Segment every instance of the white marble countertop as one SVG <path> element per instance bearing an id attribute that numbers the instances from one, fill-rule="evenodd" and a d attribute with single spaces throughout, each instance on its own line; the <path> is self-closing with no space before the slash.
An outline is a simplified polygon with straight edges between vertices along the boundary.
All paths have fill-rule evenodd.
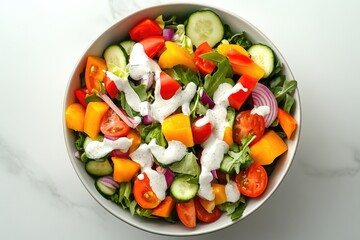
<path id="1" fill-rule="evenodd" d="M 127 239 L 169 239 L 139 230 L 120 221 L 101 207 L 85 190 L 72 167 L 65 148 L 62 126 L 62 110 L 65 87 L 75 64 L 91 42 L 104 30 L 126 15 L 140 8 L 165 1 L 147 0 L 78 0 L 49 1 L 43 0 L 3 1 L 0 10 L 0 41 L 1 65 L 0 169 L 1 194 L 0 201 L 0 239 Z M 264 0 L 244 1 L 222 0 L 218 4 L 250 21 L 267 35 L 279 49 L 290 65 L 299 85 L 303 115 L 301 140 L 296 156 L 288 174 L 278 190 L 261 208 L 244 220 L 226 229 L 204 236 L 193 237 L 188 239 L 327 239 L 359 239 L 360 233 L 360 173 L 360 110 L 360 79 L 359 75 L 360 33 L 358 25 L 360 21 L 360 2 L 355 0 L 334 1 L 314 0 L 293 1 L 279 0 L 268 1 Z"/>

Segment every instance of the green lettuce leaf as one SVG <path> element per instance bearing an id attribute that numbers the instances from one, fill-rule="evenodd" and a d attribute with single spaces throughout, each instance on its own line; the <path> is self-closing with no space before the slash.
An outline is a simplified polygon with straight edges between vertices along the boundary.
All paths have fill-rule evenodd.
<path id="1" fill-rule="evenodd" d="M 197 159 L 195 155 L 192 153 L 190 152 L 186 154 L 183 159 L 170 165 L 169 168 L 174 172 L 180 174 L 186 174 L 194 177 L 198 177 L 200 173 L 200 167 L 198 163 L 197 164 Z"/>
<path id="2" fill-rule="evenodd" d="M 161 124 L 157 122 L 153 122 L 152 124 L 145 126 L 147 125 L 142 125 L 142 124 L 137 127 L 137 131 L 138 130 L 143 141 L 148 144 L 152 139 L 156 139 L 156 144 L 160 146 L 166 147 L 167 145 L 167 143 L 161 129 Z"/>

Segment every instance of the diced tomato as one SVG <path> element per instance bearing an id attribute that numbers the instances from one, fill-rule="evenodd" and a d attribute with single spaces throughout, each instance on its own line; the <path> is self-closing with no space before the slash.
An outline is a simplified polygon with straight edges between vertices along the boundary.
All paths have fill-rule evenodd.
<path id="1" fill-rule="evenodd" d="M 162 33 L 162 29 L 153 19 L 147 18 L 146 18 L 135 25 L 129 32 L 131 39 L 137 42 L 138 42 L 148 37 L 155 36 L 160 36 Z"/>
<path id="2" fill-rule="evenodd" d="M 263 166 L 257 163 L 254 163 L 250 165 L 250 167 L 245 171 L 241 171 L 235 176 L 235 180 L 238 188 L 241 194 L 242 194 L 249 197 L 257 197 L 261 195 L 265 190 L 267 185 L 268 179 L 268 177 L 266 171 Z"/>
<path id="3" fill-rule="evenodd" d="M 181 87 L 180 83 L 179 83 L 174 79 L 166 73 L 162 71 L 160 74 L 160 84 L 161 82 L 160 89 L 160 93 L 161 97 L 165 100 L 167 100 L 174 96 L 175 94 Z"/>
<path id="4" fill-rule="evenodd" d="M 205 42 L 201 44 L 200 44 L 196 50 L 195 49 L 194 58 L 196 66 L 197 67 L 201 74 L 205 75 L 210 74 L 212 73 L 216 66 L 212 61 L 206 60 L 200 57 L 201 54 L 207 53 L 213 51 L 213 50 L 208 43 L 209 42 Z"/>
<path id="5" fill-rule="evenodd" d="M 134 182 L 133 191 L 134 197 L 136 201 L 139 205 L 140 206 L 145 209 L 152 209 L 158 206 L 161 202 L 161 201 L 156 195 L 153 191 L 150 185 L 150 181 L 146 173 L 142 173 L 143 177 L 144 178 L 139 178 L 139 175 Z"/>
<path id="6" fill-rule="evenodd" d="M 85 71 L 85 83 L 88 90 L 90 92 L 94 89 L 99 91 L 100 89 L 100 82 L 103 81 L 105 74 L 104 70 L 107 70 L 107 68 L 105 60 L 99 57 L 91 55 L 87 57 L 87 61 Z"/>
<path id="7" fill-rule="evenodd" d="M 213 222 L 217 220 L 221 217 L 222 213 L 222 211 L 216 207 L 213 209 L 212 213 L 210 213 L 207 211 L 205 209 L 201 204 L 199 200 L 200 199 L 195 198 L 195 203 L 196 217 L 201 221 L 207 223 Z"/>
<path id="8" fill-rule="evenodd" d="M 264 117 L 257 114 L 251 114 L 251 110 L 247 110 L 239 113 L 236 117 L 236 119 L 233 130 L 233 139 L 237 144 L 241 145 L 241 139 L 249 135 L 255 135 L 256 137 L 251 143 L 250 145 L 252 145 L 261 139 L 261 138 L 264 134 L 265 128 L 265 124 Z"/>
<path id="9" fill-rule="evenodd" d="M 106 136 L 115 137 L 122 137 L 127 135 L 130 131 L 130 127 L 116 114 L 114 110 L 110 109 L 104 114 L 104 115 L 101 121 L 100 127 L 100 131 Z"/>
<path id="10" fill-rule="evenodd" d="M 176 203 L 176 210 L 179 218 L 182 223 L 187 227 L 192 228 L 196 227 L 196 214 L 194 198 L 189 201 L 184 203 Z"/>
<path id="11" fill-rule="evenodd" d="M 165 38 L 162 36 L 152 36 L 144 39 L 139 42 L 140 43 L 142 44 L 145 52 L 149 58 L 152 58 L 157 55 L 158 52 L 164 48 L 165 44 Z"/>
<path id="12" fill-rule="evenodd" d="M 212 125 L 209 121 L 205 124 L 201 125 L 199 124 L 199 120 L 203 118 L 201 117 L 200 117 L 196 119 L 195 120 L 193 123 L 191 128 L 192 130 L 193 139 L 195 144 L 201 144 L 205 142 L 210 136 L 212 132 Z"/>
<path id="13" fill-rule="evenodd" d="M 87 104 L 85 100 L 86 95 L 88 91 L 87 92 L 87 88 L 80 88 L 75 90 L 75 95 L 79 102 L 86 108 L 87 106 Z"/>
<path id="14" fill-rule="evenodd" d="M 247 91 L 239 90 L 239 91 L 232 94 L 228 97 L 228 99 L 230 106 L 231 106 L 237 110 L 239 110 L 246 100 L 250 95 L 253 89 L 257 83 L 257 81 L 253 78 L 247 75 L 243 75 L 239 78 L 238 83 L 240 83 L 245 89 L 246 87 Z"/>
<path id="15" fill-rule="evenodd" d="M 111 98 L 115 98 L 116 96 L 119 92 L 119 91 L 116 85 L 109 77 L 105 76 L 104 79 L 104 85 L 105 89 Z"/>

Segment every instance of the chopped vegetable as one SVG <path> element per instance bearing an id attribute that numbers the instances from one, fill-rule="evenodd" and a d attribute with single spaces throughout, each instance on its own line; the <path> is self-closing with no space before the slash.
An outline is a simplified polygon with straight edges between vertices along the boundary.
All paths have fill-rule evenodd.
<path id="1" fill-rule="evenodd" d="M 190 118 L 184 114 L 182 113 L 178 113 L 180 114 L 175 114 L 168 117 L 163 121 L 162 126 L 162 131 L 167 141 L 176 140 L 182 142 L 185 146 L 190 147 L 194 146 L 194 142 L 190 123 Z"/>
<path id="2" fill-rule="evenodd" d="M 158 36 L 162 35 L 162 29 L 158 24 L 157 22 L 152 19 L 148 18 L 146 18 L 135 25 L 129 32 L 131 39 L 137 42 L 138 42 L 148 37 L 154 36 Z"/>
<path id="3" fill-rule="evenodd" d="M 264 135 L 257 143 L 253 144 L 250 148 L 251 153 L 250 154 L 251 158 L 257 163 L 263 165 L 267 165 L 272 163 L 275 159 L 276 158 L 282 154 L 287 151 L 288 148 L 286 144 L 273 130 L 268 130 Z"/>
<path id="4" fill-rule="evenodd" d="M 106 64 L 104 60 L 105 59 L 103 59 L 99 57 L 91 55 L 87 57 L 87 59 L 85 71 L 85 80 L 86 86 L 89 92 L 90 92 L 94 89 L 98 91 L 100 90 L 100 82 L 102 82 L 105 75 L 104 69 L 106 72 L 107 68 Z"/>
<path id="5" fill-rule="evenodd" d="M 293 134 L 297 127 L 297 123 L 295 119 L 289 114 L 280 108 L 278 108 L 277 118 L 278 118 L 280 125 L 286 134 L 287 138 L 290 139 L 291 139 Z"/>
<path id="6" fill-rule="evenodd" d="M 215 196 L 215 205 L 219 205 L 224 203 L 227 202 L 226 192 L 225 189 L 225 185 L 220 184 L 216 183 L 213 183 L 212 186 L 213 192 Z"/>
<path id="7" fill-rule="evenodd" d="M 257 83 L 252 92 L 252 97 L 254 105 L 258 107 L 263 106 L 268 106 L 270 109 L 270 113 L 264 116 L 265 126 L 267 128 L 273 123 L 277 116 L 278 112 L 278 105 L 275 97 L 269 89 L 264 85 L 260 83 Z"/>
<path id="8" fill-rule="evenodd" d="M 84 131 L 85 110 L 85 108 L 79 103 L 72 103 L 74 104 L 70 104 L 66 109 L 65 114 L 66 126 L 70 129 L 72 129 L 76 131 Z"/>
<path id="9" fill-rule="evenodd" d="M 95 139 L 96 139 L 100 131 L 100 127 L 102 118 L 109 108 L 109 106 L 104 102 L 90 102 L 87 107 L 86 109 L 84 123 L 84 131 L 90 138 Z"/>
<path id="10" fill-rule="evenodd" d="M 175 200 L 170 196 L 166 196 L 164 200 L 155 208 L 152 211 L 152 215 L 160 217 L 166 218 L 170 217 L 172 211 L 175 206 Z"/>

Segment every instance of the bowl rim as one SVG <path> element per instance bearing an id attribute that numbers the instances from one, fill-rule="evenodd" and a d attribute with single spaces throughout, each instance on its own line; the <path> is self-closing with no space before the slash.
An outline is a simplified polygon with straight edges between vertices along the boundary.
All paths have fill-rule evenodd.
<path id="1" fill-rule="evenodd" d="M 117 20 L 115 23 L 108 27 L 98 35 L 80 56 L 73 69 L 67 82 L 63 102 L 63 111 L 62 118 L 63 134 L 68 155 L 73 168 L 81 182 L 90 195 L 105 209 L 114 216 L 123 222 L 143 231 L 164 236 L 195 236 L 207 234 L 225 229 L 238 223 L 243 220 L 262 207 L 275 192 L 279 187 L 288 173 L 296 155 L 301 136 L 302 118 L 302 114 L 301 103 L 298 85 L 295 91 L 296 99 L 296 106 L 298 114 L 298 126 L 296 132 L 297 138 L 292 139 L 294 148 L 293 152 L 286 167 L 281 176 L 269 193 L 267 194 L 257 206 L 239 219 L 224 225 L 217 225 L 214 227 L 200 231 L 190 229 L 186 232 L 176 233 L 178 232 L 159 232 L 145 226 L 136 224 L 123 218 L 111 210 L 109 206 L 107 206 L 109 200 L 94 194 L 91 188 L 86 184 L 86 180 L 76 165 L 75 161 L 79 161 L 73 156 L 73 152 L 70 151 L 72 143 L 67 139 L 68 131 L 69 131 L 66 126 L 65 114 L 70 87 L 73 77 L 83 58 L 93 46 L 101 37 L 104 34 L 112 29 L 121 22 L 128 18 L 130 18 L 143 12 L 171 6 L 172 7 L 190 6 L 195 8 L 202 9 L 208 8 L 213 10 L 216 12 L 221 12 L 228 15 L 233 18 L 239 19 L 246 24 L 269 43 L 276 54 L 277 58 L 280 58 L 282 63 L 286 68 L 290 77 L 296 79 L 288 63 L 274 43 L 260 30 L 250 22 L 238 14 L 233 11 L 211 3 L 194 3 L 179 1 L 172 1 L 170 2 L 162 3 L 151 6 L 145 7 L 129 13 Z"/>

